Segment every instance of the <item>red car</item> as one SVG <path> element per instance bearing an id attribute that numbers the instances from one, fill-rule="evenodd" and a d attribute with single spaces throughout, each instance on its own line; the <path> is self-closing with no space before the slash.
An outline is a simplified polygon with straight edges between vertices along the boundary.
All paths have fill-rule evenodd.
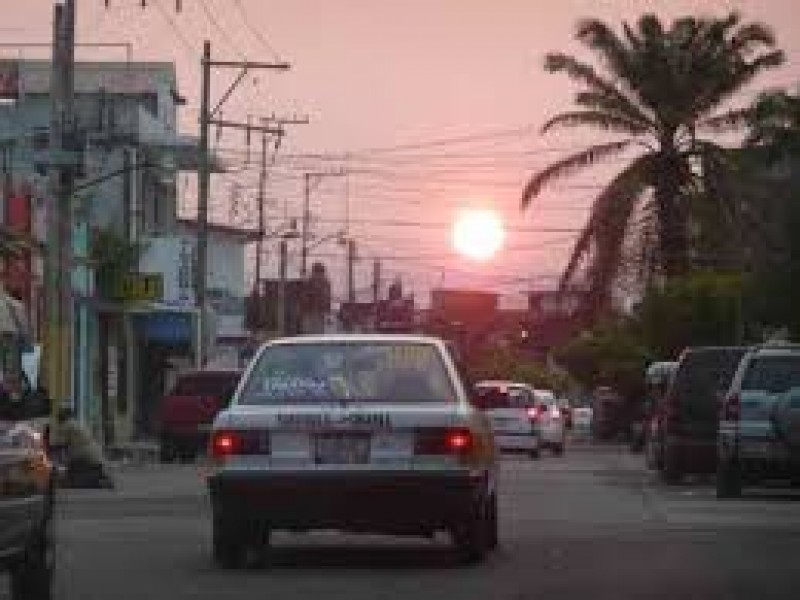
<path id="1" fill-rule="evenodd" d="M 236 389 L 242 372 L 238 370 L 207 370 L 186 372 L 179 377 L 174 387 L 162 400 L 159 416 L 159 454 L 162 462 L 169 462 L 178 458 L 185 460 L 192 460 L 206 447 L 209 431 L 218 412 L 227 406 Z"/>

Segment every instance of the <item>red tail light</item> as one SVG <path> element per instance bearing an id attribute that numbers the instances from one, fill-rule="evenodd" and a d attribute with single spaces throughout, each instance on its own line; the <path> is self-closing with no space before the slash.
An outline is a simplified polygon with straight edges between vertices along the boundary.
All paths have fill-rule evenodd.
<path id="1" fill-rule="evenodd" d="M 215 458 L 222 458 L 239 455 L 269 454 L 270 450 L 269 445 L 269 440 L 267 432 L 239 430 L 218 430 L 213 433 L 210 442 L 210 454 Z"/>
<path id="2" fill-rule="evenodd" d="M 538 408 L 536 407 L 530 407 L 526 409 L 526 412 L 528 417 L 531 421 L 536 420 L 539 416 L 540 412 Z"/>
<path id="3" fill-rule="evenodd" d="M 475 444 L 474 435 L 469 429 L 463 428 L 450 428 L 446 429 L 431 429 L 418 431 L 416 437 L 415 450 L 415 454 L 422 455 L 462 455 L 469 454 L 473 449 Z"/>
<path id="4" fill-rule="evenodd" d="M 739 420 L 741 412 L 741 400 L 739 395 L 734 394 L 727 397 L 724 402 L 723 409 L 723 420 L 734 421 Z"/>

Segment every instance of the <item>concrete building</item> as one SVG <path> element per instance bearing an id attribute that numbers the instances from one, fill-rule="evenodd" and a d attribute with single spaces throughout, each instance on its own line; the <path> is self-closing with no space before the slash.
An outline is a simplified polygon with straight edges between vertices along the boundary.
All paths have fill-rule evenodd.
<path id="1" fill-rule="evenodd" d="M 107 445 L 148 434 L 152 430 L 153 410 L 141 400 L 153 392 L 142 388 L 142 380 L 159 380 L 168 366 L 143 362 L 149 343 L 181 337 L 172 350 L 188 365 L 195 357 L 197 315 L 192 300 L 177 304 L 165 302 L 164 292 L 171 261 L 147 262 L 149 244 L 178 246 L 191 235 L 176 219 L 177 180 L 180 170 L 194 170 L 198 160 L 195 140 L 177 134 L 178 110 L 183 101 L 178 92 L 173 63 L 79 62 L 75 70 L 76 143 L 81 159 L 73 206 L 75 266 L 72 275 L 75 294 L 73 400 L 81 416 Z M 6 183 L 4 199 L 13 197 L 27 207 L 28 231 L 43 242 L 48 181 L 51 65 L 48 61 L 28 60 L 0 60 L 0 97 L 0 145 L 4 150 Z M 17 265 L 10 282 L 29 311 L 35 336 L 42 339 L 42 255 L 32 254 L 27 265 Z M 137 248 L 143 263 L 113 264 L 112 257 L 132 252 Z M 229 257 L 224 277 L 235 278 L 238 259 Z M 115 272 L 113 283 L 103 279 L 100 272 Z"/>

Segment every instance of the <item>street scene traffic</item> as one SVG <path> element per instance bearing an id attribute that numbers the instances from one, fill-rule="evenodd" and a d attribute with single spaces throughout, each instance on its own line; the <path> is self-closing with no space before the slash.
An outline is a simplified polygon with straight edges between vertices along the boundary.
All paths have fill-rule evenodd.
<path id="1" fill-rule="evenodd" d="M 21 5 L 5 13 L 0 35 L 0 600 L 275 598 L 793 598 L 800 593 L 800 74 L 793 40 L 800 22 L 792 0 L 743 0 L 731 8 L 700 0 L 549 4 L 508 1 L 63 0 Z"/>

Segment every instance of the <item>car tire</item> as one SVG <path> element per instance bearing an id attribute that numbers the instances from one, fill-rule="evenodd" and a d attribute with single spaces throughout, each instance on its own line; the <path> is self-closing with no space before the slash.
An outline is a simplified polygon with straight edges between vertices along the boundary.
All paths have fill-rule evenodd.
<path id="1" fill-rule="evenodd" d="M 168 437 L 162 435 L 159 445 L 159 461 L 162 463 L 173 463 L 176 457 L 176 448 L 174 442 Z"/>
<path id="2" fill-rule="evenodd" d="M 213 517 L 212 544 L 212 551 L 214 562 L 223 569 L 235 569 L 240 567 L 244 561 L 246 550 L 246 546 L 243 534 L 240 528 L 236 527 L 232 522 L 220 516 Z"/>
<path id="3" fill-rule="evenodd" d="M 55 567 L 55 548 L 52 519 L 48 518 L 34 537 L 23 555 L 10 569 L 11 600 L 52 600 L 52 586 Z"/>
<path id="4" fill-rule="evenodd" d="M 538 460 L 539 459 L 541 454 L 540 450 L 538 448 L 530 450 L 528 454 L 530 459 L 534 460 Z"/>
<path id="5" fill-rule="evenodd" d="M 499 544 L 499 527 L 498 508 L 496 495 L 493 494 L 489 503 L 488 528 L 489 531 L 488 536 L 488 549 L 493 550 L 497 548 Z"/>
<path id="6" fill-rule="evenodd" d="M 551 450 L 554 456 L 561 456 L 563 455 L 565 450 L 565 446 L 563 442 L 559 442 L 561 443 L 554 444 L 551 448 Z"/>
<path id="7" fill-rule="evenodd" d="M 669 449 L 665 448 L 664 450 L 662 467 L 660 471 L 661 478 L 663 482 L 669 485 L 675 485 L 681 482 L 684 474 L 677 458 Z"/>
<path id="8" fill-rule="evenodd" d="M 740 469 L 735 464 L 725 463 L 721 463 L 718 467 L 716 475 L 716 496 L 721 499 L 730 498 L 736 498 L 741 496 L 742 490 L 742 481 Z"/>
<path id="9" fill-rule="evenodd" d="M 469 516 L 464 522 L 454 526 L 451 532 L 456 551 L 457 559 L 460 564 L 475 564 L 483 561 L 490 547 L 490 502 L 482 501 L 471 508 Z"/>

